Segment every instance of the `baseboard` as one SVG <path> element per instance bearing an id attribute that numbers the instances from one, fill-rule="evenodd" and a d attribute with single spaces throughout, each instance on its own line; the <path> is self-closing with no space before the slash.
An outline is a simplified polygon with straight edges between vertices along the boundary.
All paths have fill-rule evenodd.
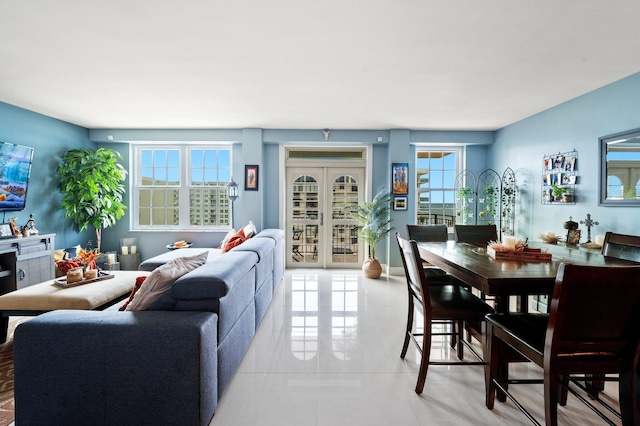
<path id="1" fill-rule="evenodd" d="M 402 267 L 391 267 L 387 266 L 386 271 L 387 271 L 387 275 L 394 276 L 404 276 L 404 268 Z"/>

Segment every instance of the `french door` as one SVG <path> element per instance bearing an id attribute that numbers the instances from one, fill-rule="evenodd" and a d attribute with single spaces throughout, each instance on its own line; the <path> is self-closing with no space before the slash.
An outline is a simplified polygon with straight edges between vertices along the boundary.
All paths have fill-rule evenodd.
<path id="1" fill-rule="evenodd" d="M 364 254 L 357 235 L 358 223 L 349 214 L 351 205 L 364 201 L 364 168 L 328 167 L 286 167 L 287 231 L 287 267 L 356 268 L 362 265 Z"/>

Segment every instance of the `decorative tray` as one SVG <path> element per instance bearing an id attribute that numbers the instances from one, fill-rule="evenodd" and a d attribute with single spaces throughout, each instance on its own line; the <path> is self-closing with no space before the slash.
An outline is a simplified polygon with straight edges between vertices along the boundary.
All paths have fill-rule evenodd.
<path id="1" fill-rule="evenodd" d="M 526 247 L 522 250 L 516 251 L 515 250 L 509 251 L 497 251 L 491 247 L 487 247 L 487 254 L 492 258 L 498 260 L 519 260 L 537 262 L 548 262 L 552 260 L 552 254 L 544 252 L 540 249 Z"/>
<path id="2" fill-rule="evenodd" d="M 170 250 L 174 250 L 184 248 L 188 248 L 192 246 L 192 243 L 187 243 L 186 245 L 178 246 L 173 245 L 175 244 L 170 244 L 165 247 Z"/>
<path id="3" fill-rule="evenodd" d="M 83 279 L 83 280 L 71 283 L 67 283 L 67 279 L 66 276 L 54 279 L 54 284 L 64 288 L 68 288 L 86 284 L 90 283 L 104 280 L 114 278 L 114 275 L 109 271 L 99 271 L 98 276 L 92 279 Z"/>

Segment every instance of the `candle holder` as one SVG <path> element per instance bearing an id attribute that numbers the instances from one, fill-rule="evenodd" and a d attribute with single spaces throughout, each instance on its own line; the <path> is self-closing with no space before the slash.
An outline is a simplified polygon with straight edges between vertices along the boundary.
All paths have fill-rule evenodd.
<path id="1" fill-rule="evenodd" d="M 120 270 L 137 270 L 140 263 L 141 256 L 138 250 L 138 242 L 137 238 L 121 238 L 120 241 L 120 248 L 118 257 L 119 267 Z"/>
<path id="2" fill-rule="evenodd" d="M 129 255 L 137 253 L 138 239 L 136 238 L 120 238 L 120 247 L 119 254 L 124 255 Z"/>

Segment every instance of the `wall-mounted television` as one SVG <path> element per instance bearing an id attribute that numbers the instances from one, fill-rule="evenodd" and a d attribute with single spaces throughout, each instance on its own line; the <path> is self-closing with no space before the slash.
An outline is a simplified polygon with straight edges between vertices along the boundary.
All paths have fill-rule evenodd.
<path id="1" fill-rule="evenodd" d="M 25 209 L 26 204 L 27 192 L 33 155 L 33 148 L 18 145 L 5 142 L 0 142 L 0 212 L 13 211 L 21 211 Z"/>

